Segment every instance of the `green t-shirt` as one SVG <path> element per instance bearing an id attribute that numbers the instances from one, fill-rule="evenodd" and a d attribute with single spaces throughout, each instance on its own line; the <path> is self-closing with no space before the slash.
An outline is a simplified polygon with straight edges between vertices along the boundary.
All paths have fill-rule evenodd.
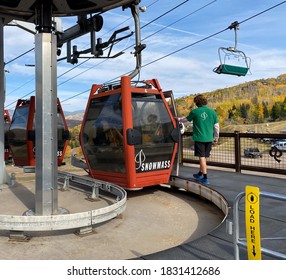
<path id="1" fill-rule="evenodd" d="M 214 125 L 219 122 L 217 114 L 214 110 L 210 108 L 205 105 L 202 106 L 197 108 L 191 111 L 187 117 L 186 118 L 189 122 L 193 121 L 193 139 L 194 141 L 203 142 L 212 142 L 214 139 Z"/>

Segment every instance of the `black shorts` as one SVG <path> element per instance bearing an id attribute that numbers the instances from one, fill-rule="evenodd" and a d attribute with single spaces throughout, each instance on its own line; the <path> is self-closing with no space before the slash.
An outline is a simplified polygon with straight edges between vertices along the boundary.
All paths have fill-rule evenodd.
<path id="1" fill-rule="evenodd" d="M 200 157 L 209 157 L 212 147 L 212 142 L 196 142 L 196 140 L 194 144 L 194 148 L 195 152 L 194 155 Z"/>

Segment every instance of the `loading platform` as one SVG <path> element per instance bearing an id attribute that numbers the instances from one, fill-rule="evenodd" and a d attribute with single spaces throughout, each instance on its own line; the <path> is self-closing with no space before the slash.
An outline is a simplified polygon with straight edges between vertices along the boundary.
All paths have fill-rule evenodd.
<path id="1" fill-rule="evenodd" d="M 201 186 L 192 179 L 192 174 L 196 172 L 197 166 L 180 166 L 179 179 L 186 179 L 189 183 L 190 193 L 185 192 L 181 187 L 170 188 L 158 187 L 152 187 L 139 191 L 128 193 L 127 206 L 125 212 L 112 220 L 98 225 L 91 234 L 86 235 L 76 234 L 70 229 L 62 231 L 58 230 L 33 233 L 32 238 L 21 242 L 10 240 L 8 231 L 1 231 L 0 240 L 2 251 L 0 259 L 51 259 L 55 260 L 74 259 L 108 259 L 163 260 L 234 260 L 234 247 L 232 231 L 233 225 L 233 203 L 238 194 L 245 191 L 245 186 L 249 185 L 258 187 L 263 191 L 286 195 L 284 176 L 276 178 L 259 174 L 241 174 L 227 171 L 215 170 L 209 170 L 210 186 Z M 286 249 L 285 240 L 279 238 L 285 234 L 285 226 L 286 220 L 285 213 L 286 203 L 273 203 L 273 201 L 264 200 L 261 218 L 261 226 L 264 236 L 268 237 L 273 236 L 277 238 L 269 246 L 274 250 L 285 253 Z M 15 174 L 20 187 L 11 188 L 11 201 L 6 200 L 5 204 L 0 204 L 1 211 L 7 212 L 17 197 L 24 196 L 30 199 L 24 201 L 21 197 L 22 203 L 18 210 L 22 211 L 31 208 L 33 204 L 33 196 L 32 192 L 34 181 L 33 174 Z M 83 193 L 75 193 L 71 190 L 67 191 L 73 200 L 81 199 L 81 205 L 59 205 L 74 211 L 80 211 L 80 207 L 88 208 L 90 203 Z M 240 259 L 247 259 L 247 249 L 240 248 Z M 267 255 L 263 255 L 263 259 L 277 259 Z M 243 216 L 244 209 L 242 205 L 239 209 Z M 242 220 L 241 231 L 244 231 L 244 225 Z M 105 200 L 97 203 L 105 205 Z M 1 190 L 2 197 L 6 190 Z M 266 246 L 271 241 L 266 240 Z M 201 193 L 197 194 L 196 187 Z M 164 212 L 167 208 L 168 216 Z M 137 247 L 139 242 L 142 247 Z"/>
<path id="2" fill-rule="evenodd" d="M 229 234 L 229 230 L 230 224 L 233 220 L 233 204 L 238 194 L 244 192 L 246 186 L 252 186 L 259 187 L 261 191 L 273 193 L 278 195 L 285 196 L 286 192 L 285 183 L 286 183 L 285 176 L 274 176 L 261 174 L 244 174 L 218 170 L 209 170 L 209 177 L 210 183 L 209 187 L 215 190 L 224 196 L 228 202 L 230 209 L 228 215 L 222 224 L 214 230 L 203 236 L 195 240 L 155 254 L 144 256 L 146 260 L 228 260 L 234 260 L 234 248 L 233 235 Z M 286 244 L 285 240 L 286 234 L 286 217 L 285 213 L 286 207 L 286 203 L 266 199 L 260 202 L 262 210 L 260 218 L 261 230 L 261 245 L 270 246 L 272 250 L 285 254 L 286 252 Z M 192 174 L 197 172 L 197 167 L 193 167 L 181 166 L 180 171 L 180 176 L 186 178 L 192 179 Z M 240 248 L 240 259 L 247 260 L 248 258 L 246 249 Z M 262 260 L 280 259 L 262 253 Z M 241 231 L 245 231 L 245 223 L 242 219 Z M 243 205 L 239 208 L 243 216 L 245 211 Z"/>

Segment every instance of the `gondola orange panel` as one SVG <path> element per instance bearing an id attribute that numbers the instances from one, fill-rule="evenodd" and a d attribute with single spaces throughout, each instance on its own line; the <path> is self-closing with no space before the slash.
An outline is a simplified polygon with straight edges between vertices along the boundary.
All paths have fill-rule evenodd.
<path id="1" fill-rule="evenodd" d="M 93 85 L 91 90 L 80 133 L 80 140 L 85 159 L 87 163 L 90 175 L 94 178 L 115 183 L 127 189 L 140 189 L 144 187 L 168 183 L 178 149 L 179 131 L 175 120 L 164 97 L 161 87 L 156 79 L 146 81 L 139 86 L 133 85 L 128 76 L 123 76 L 119 84 L 105 86 L 101 85 Z"/>
<path id="2" fill-rule="evenodd" d="M 35 161 L 35 98 L 33 95 L 29 100 L 18 99 L 11 122 L 8 134 L 8 138 L 9 144 L 12 154 L 13 161 L 16 166 L 35 166 L 36 162 Z M 57 103 L 57 114 L 58 148 L 57 154 L 58 158 L 58 166 L 62 165 L 66 148 L 68 143 L 68 138 L 69 134 L 67 125 L 64 116 L 62 108 L 58 98 Z"/>
<path id="3" fill-rule="evenodd" d="M 8 161 L 11 155 L 11 152 L 8 141 L 8 133 L 11 121 L 10 115 L 8 110 L 5 109 L 4 112 L 4 157 L 5 161 Z"/>

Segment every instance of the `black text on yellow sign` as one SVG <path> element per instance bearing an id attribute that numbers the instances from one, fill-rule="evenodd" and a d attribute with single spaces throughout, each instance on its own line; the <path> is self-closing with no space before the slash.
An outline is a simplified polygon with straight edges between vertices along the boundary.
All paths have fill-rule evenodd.
<path id="1" fill-rule="evenodd" d="M 261 250 L 260 229 L 260 214 L 259 212 L 260 208 L 259 203 L 260 195 L 259 188 L 251 186 L 246 186 L 245 197 L 246 229 L 247 248 L 248 254 L 248 259 L 253 260 L 261 260 Z"/>

